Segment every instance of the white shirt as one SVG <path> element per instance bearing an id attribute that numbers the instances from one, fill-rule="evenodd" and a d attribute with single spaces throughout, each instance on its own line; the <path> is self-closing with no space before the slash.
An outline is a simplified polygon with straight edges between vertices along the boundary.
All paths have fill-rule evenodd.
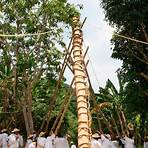
<path id="1" fill-rule="evenodd" d="M 8 147 L 7 143 L 8 145 L 7 141 L 8 143 L 8 134 L 7 133 L 4 133 L 0 134 L 0 146 L 3 148 L 7 148 Z"/>
<path id="2" fill-rule="evenodd" d="M 102 148 L 101 145 L 98 140 L 96 140 L 92 138 L 91 143 L 91 148 Z"/>
<path id="3" fill-rule="evenodd" d="M 8 138 L 8 140 L 9 148 L 18 148 L 23 147 L 23 139 L 21 135 L 11 134 Z"/>
<path id="4" fill-rule="evenodd" d="M 19 144 L 17 138 L 16 140 L 16 135 L 14 134 L 12 134 L 8 137 L 9 141 L 8 139 L 9 148 L 19 148 Z"/>
<path id="5" fill-rule="evenodd" d="M 28 148 L 29 144 L 33 142 L 32 141 L 31 139 L 27 139 L 27 141 L 25 147 L 26 148 Z"/>
<path id="6" fill-rule="evenodd" d="M 47 138 L 45 143 L 45 147 L 43 148 L 55 148 L 55 135 L 54 134 L 48 137 Z"/>
<path id="7" fill-rule="evenodd" d="M 118 141 L 112 141 L 112 148 L 120 148 L 119 143 Z"/>
<path id="8" fill-rule="evenodd" d="M 37 142 L 37 148 L 44 148 L 46 142 L 46 138 L 44 137 L 38 137 Z"/>
<path id="9" fill-rule="evenodd" d="M 144 148 L 148 148 L 148 142 L 144 142 Z"/>
<path id="10" fill-rule="evenodd" d="M 28 146 L 28 148 L 36 148 L 36 142 L 31 142 Z"/>
<path id="11" fill-rule="evenodd" d="M 55 142 L 55 148 L 69 148 L 69 145 L 67 139 L 62 137 L 56 137 Z"/>
<path id="12" fill-rule="evenodd" d="M 134 139 L 128 138 L 126 135 L 125 137 L 125 148 L 134 148 Z"/>
<path id="13" fill-rule="evenodd" d="M 102 145 L 103 148 L 111 148 L 112 146 L 112 141 L 111 141 L 104 136 L 105 135 L 101 135 Z"/>
<path id="14" fill-rule="evenodd" d="M 17 135 L 19 136 L 18 143 L 19 141 L 19 146 L 22 147 L 23 147 L 24 142 L 23 141 L 23 137 L 21 135 Z"/>

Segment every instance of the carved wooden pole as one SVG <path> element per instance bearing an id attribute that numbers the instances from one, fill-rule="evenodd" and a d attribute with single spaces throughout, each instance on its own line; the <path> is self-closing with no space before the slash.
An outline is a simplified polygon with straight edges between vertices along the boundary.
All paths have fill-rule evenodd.
<path id="1" fill-rule="evenodd" d="M 78 121 L 78 148 L 90 148 L 90 133 L 89 120 L 88 101 L 88 97 L 87 93 L 88 87 L 86 84 L 86 78 L 87 78 L 85 70 L 84 58 L 82 52 L 82 43 L 83 41 L 82 36 L 82 32 L 79 23 L 79 19 L 78 17 L 74 17 L 73 20 L 73 48 L 72 46 L 73 52 L 73 69 L 75 81 L 75 87 L 77 99 L 77 103 Z"/>

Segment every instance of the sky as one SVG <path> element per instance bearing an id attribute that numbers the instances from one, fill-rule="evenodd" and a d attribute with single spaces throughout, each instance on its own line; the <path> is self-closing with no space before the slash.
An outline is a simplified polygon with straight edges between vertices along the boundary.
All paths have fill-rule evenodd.
<path id="1" fill-rule="evenodd" d="M 99 88 L 100 87 L 104 87 L 106 83 L 107 79 L 110 79 L 117 88 L 119 87 L 118 84 L 117 75 L 116 77 L 116 72 L 119 67 L 121 67 L 121 61 L 110 58 L 112 53 L 110 40 L 112 36 L 113 28 L 111 28 L 105 20 L 104 10 L 101 8 L 99 0 L 69 0 L 70 3 L 77 4 L 83 4 L 83 10 L 81 10 L 81 20 L 82 22 L 86 16 L 87 18 L 86 23 L 85 23 L 83 28 L 84 42 L 84 47 L 89 46 L 88 56 L 90 60 L 88 67 L 88 71 L 90 76 L 91 82 L 93 87 L 96 92 Z M 71 80 L 72 76 L 71 72 L 67 69 L 65 75 L 65 76 L 67 78 L 68 84 Z"/>

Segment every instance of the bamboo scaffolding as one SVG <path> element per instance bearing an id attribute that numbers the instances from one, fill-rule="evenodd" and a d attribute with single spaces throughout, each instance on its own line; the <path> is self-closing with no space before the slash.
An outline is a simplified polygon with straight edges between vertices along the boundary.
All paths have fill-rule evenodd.
<path id="1" fill-rule="evenodd" d="M 71 94 L 68 98 L 67 102 L 64 107 L 64 109 L 60 117 L 60 119 L 54 132 L 55 135 L 57 135 L 60 128 L 63 120 L 65 116 L 65 114 L 69 106 L 72 95 Z"/>
<path id="2" fill-rule="evenodd" d="M 69 96 L 65 96 L 64 100 L 61 106 L 61 108 L 56 118 L 56 120 L 55 120 L 53 125 L 52 126 L 51 130 L 50 131 L 50 135 L 53 131 L 54 133 L 54 129 L 55 130 L 58 123 L 63 113 L 65 106 L 66 103 L 68 102 Z"/>

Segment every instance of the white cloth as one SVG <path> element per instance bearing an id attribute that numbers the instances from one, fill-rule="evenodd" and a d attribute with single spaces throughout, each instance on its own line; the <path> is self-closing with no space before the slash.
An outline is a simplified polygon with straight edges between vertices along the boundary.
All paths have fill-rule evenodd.
<path id="1" fill-rule="evenodd" d="M 0 144 L 1 148 L 8 148 L 8 142 L 7 144 L 8 140 L 8 134 L 7 133 L 4 133 L 0 134 Z"/>
<path id="2" fill-rule="evenodd" d="M 144 142 L 144 148 L 148 148 L 148 142 Z"/>
<path id="3" fill-rule="evenodd" d="M 45 144 L 45 148 L 55 148 L 55 135 L 50 135 L 52 136 L 47 137 Z"/>
<path id="4" fill-rule="evenodd" d="M 117 141 L 112 141 L 112 148 L 122 148 L 119 146 L 119 142 Z"/>
<path id="5" fill-rule="evenodd" d="M 37 140 L 37 148 L 44 148 L 46 142 L 46 138 L 44 137 L 38 137 Z"/>
<path id="6" fill-rule="evenodd" d="M 101 135 L 102 145 L 103 148 L 112 148 L 112 141 L 111 141 L 108 139 L 103 135 Z"/>
<path id="7" fill-rule="evenodd" d="M 69 146 L 68 142 L 66 138 L 56 137 L 55 142 L 55 148 L 69 148 Z"/>
<path id="8" fill-rule="evenodd" d="M 19 147 L 23 147 L 24 143 L 23 141 L 23 137 L 21 135 L 17 135 L 20 137 L 18 139 Z"/>
<path id="9" fill-rule="evenodd" d="M 102 148 L 101 145 L 98 140 L 92 139 L 91 142 L 91 148 Z"/>
<path id="10" fill-rule="evenodd" d="M 126 135 L 125 137 L 125 148 L 134 148 L 134 139 L 128 138 Z"/>
<path id="11" fill-rule="evenodd" d="M 36 142 L 31 142 L 28 146 L 28 148 L 36 148 Z"/>
<path id="12" fill-rule="evenodd" d="M 23 147 L 23 139 L 21 135 L 11 134 L 8 138 L 8 140 L 9 148 L 18 148 Z"/>
<path id="13" fill-rule="evenodd" d="M 19 144 L 16 138 L 16 135 L 15 134 L 11 134 L 8 138 L 8 140 L 9 148 L 19 148 Z"/>
<path id="14" fill-rule="evenodd" d="M 29 144 L 33 142 L 32 141 L 31 139 L 27 139 L 27 141 L 25 147 L 26 148 L 28 148 Z"/>

